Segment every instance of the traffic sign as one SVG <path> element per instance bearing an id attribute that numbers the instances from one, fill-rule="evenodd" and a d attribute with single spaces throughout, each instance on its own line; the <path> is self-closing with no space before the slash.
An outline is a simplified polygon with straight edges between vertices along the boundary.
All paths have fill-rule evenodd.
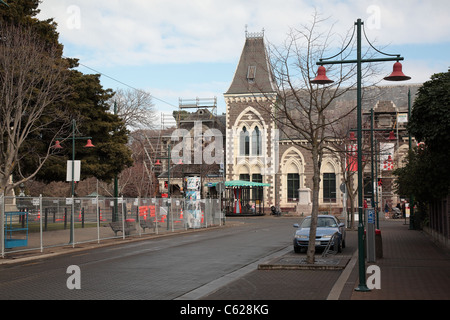
<path id="1" fill-rule="evenodd" d="M 375 223 L 375 213 L 374 209 L 368 209 L 368 213 L 367 220 L 368 223 L 373 224 Z"/>

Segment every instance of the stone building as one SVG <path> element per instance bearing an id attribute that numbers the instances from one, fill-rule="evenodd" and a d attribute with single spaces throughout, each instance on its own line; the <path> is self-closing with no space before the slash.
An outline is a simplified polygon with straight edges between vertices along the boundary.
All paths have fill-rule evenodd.
<path id="1" fill-rule="evenodd" d="M 163 195 L 170 194 L 171 197 L 180 197 L 186 194 L 186 182 L 189 177 L 196 178 L 200 181 L 199 186 L 199 191 L 201 198 L 216 197 L 217 193 L 215 188 L 209 188 L 208 184 L 223 181 L 223 149 L 225 133 L 224 115 L 217 115 L 217 98 L 205 99 L 195 98 L 197 99 L 184 100 L 180 99 L 179 110 L 176 116 L 176 127 L 171 128 L 162 134 L 157 145 L 155 143 L 153 157 L 161 163 L 157 175 L 159 182 L 159 192 Z"/>
<path id="2" fill-rule="evenodd" d="M 311 210 L 312 168 L 309 152 L 278 131 L 273 115 L 277 98 L 276 86 L 271 70 L 263 33 L 247 34 L 241 56 L 229 88 L 224 95 L 226 106 L 226 180 L 242 180 L 267 183 L 269 187 L 264 188 L 262 196 L 257 194 L 253 195 L 253 200 L 264 199 L 266 208 L 275 205 L 286 211 L 308 214 Z M 408 109 L 407 95 L 409 89 L 413 98 L 420 84 L 406 86 L 389 86 L 372 88 L 365 91 L 363 107 L 365 129 L 370 128 L 370 109 L 374 109 L 374 128 L 378 129 L 376 142 L 379 152 L 375 156 L 378 171 L 375 180 L 382 182 L 378 187 L 371 184 L 370 156 L 366 153 L 364 174 L 366 182 L 365 197 L 370 197 L 375 186 L 378 190 L 380 208 L 387 200 L 394 205 L 400 200 L 400 196 L 393 193 L 391 170 L 384 170 L 380 163 L 387 150 L 379 150 L 383 143 L 393 143 L 392 154 L 392 169 L 401 164 L 402 158 L 406 155 L 408 148 L 408 139 L 404 124 L 398 121 Z M 319 210 L 337 212 L 342 210 L 344 197 L 341 186 L 347 173 L 342 164 L 343 158 L 330 151 L 324 157 L 321 168 L 321 184 L 319 196 Z M 336 105 L 356 105 L 356 92 L 350 91 L 336 101 Z M 392 130 L 396 136 L 395 141 L 388 140 Z"/>
<path id="3" fill-rule="evenodd" d="M 267 183 L 272 186 L 263 189 L 265 202 L 269 205 L 274 204 L 275 191 L 276 165 L 278 158 L 276 150 L 275 124 L 267 112 L 275 102 L 276 96 L 275 85 L 272 78 L 262 35 L 258 34 L 249 34 L 247 38 L 234 77 L 228 90 L 224 95 L 226 103 L 226 179 L 230 181 L 235 180 L 242 180 Z"/>

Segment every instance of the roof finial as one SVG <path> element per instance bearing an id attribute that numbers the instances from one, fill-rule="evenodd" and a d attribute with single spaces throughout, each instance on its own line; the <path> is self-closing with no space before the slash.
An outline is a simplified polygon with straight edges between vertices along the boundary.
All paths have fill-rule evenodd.
<path id="1" fill-rule="evenodd" d="M 261 32 L 256 32 L 252 33 L 248 32 L 247 28 L 247 24 L 246 26 L 246 32 L 245 30 L 246 37 L 247 39 L 252 38 L 264 38 L 264 31 L 265 33 L 264 27 Z"/>

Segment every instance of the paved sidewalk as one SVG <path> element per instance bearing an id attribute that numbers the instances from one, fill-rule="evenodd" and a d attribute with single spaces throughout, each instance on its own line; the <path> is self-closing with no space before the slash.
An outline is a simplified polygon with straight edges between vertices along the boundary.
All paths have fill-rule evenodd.
<path id="1" fill-rule="evenodd" d="M 368 292 L 360 292 L 352 291 L 351 300 L 450 300 L 450 255 L 449 251 L 437 246 L 428 235 L 421 231 L 412 230 L 400 220 L 388 220 L 381 224 L 383 247 L 383 258 L 374 263 L 381 269 L 381 289 L 375 289 Z"/>
<path id="2" fill-rule="evenodd" d="M 450 253 L 434 244 L 428 235 L 421 231 L 409 230 L 409 225 L 405 224 L 403 220 L 389 220 L 380 222 L 383 247 L 383 258 L 377 260 L 374 264 L 380 267 L 381 289 L 374 289 L 368 292 L 358 292 L 354 290 L 359 285 L 357 250 L 357 232 L 353 231 L 348 232 L 348 245 L 341 256 L 340 263 L 347 258 L 347 263 L 344 269 L 322 268 L 293 268 L 292 263 L 288 262 L 287 268 L 263 269 L 255 270 L 237 280 L 202 298 L 204 300 L 344 300 L 450 300 Z M 291 261 L 295 255 L 291 252 L 275 261 Z M 323 259 L 318 259 L 319 264 L 323 264 Z M 329 258 L 336 260 L 339 255 Z M 351 259 L 347 254 L 352 254 Z"/>

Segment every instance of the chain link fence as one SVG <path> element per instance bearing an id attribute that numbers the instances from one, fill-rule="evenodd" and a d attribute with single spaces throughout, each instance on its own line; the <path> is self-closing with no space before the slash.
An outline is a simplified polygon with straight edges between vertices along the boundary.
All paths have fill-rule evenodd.
<path id="1" fill-rule="evenodd" d="M 1 236 L 1 253 L 2 257 L 9 253 L 32 250 L 41 250 L 53 247 L 79 244 L 89 242 L 100 242 L 105 239 L 136 237 L 151 234 L 167 233 L 198 228 L 205 228 L 222 225 L 225 218 L 218 199 L 205 199 L 192 201 L 180 198 L 106 198 L 102 197 L 82 198 L 13 197 L 0 196 L 0 227 L 2 231 Z"/>

